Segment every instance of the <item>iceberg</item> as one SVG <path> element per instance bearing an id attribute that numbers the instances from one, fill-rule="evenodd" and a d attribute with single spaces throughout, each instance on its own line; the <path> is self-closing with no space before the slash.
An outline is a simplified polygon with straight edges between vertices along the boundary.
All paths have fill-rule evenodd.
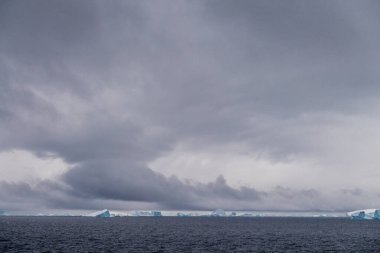
<path id="1" fill-rule="evenodd" d="M 112 217 L 111 214 L 108 209 L 103 209 L 105 210 L 95 212 L 90 214 L 85 215 L 85 216 L 92 217 L 104 218 L 108 218 Z"/>
<path id="2" fill-rule="evenodd" d="M 147 216 L 152 217 L 150 216 L 157 217 L 161 217 L 162 215 L 161 211 L 135 211 L 133 215 L 134 216 Z"/>
<path id="3" fill-rule="evenodd" d="M 184 213 L 178 212 L 177 215 L 177 217 L 190 217 L 193 216 L 189 213 Z"/>
<path id="4" fill-rule="evenodd" d="M 350 212 L 347 213 L 347 217 L 348 215 L 351 219 L 358 220 L 380 220 L 380 209 L 366 209 L 362 210 L 358 210 Z"/>
<path id="5" fill-rule="evenodd" d="M 254 215 L 250 213 L 244 213 L 238 216 L 243 217 L 251 217 Z"/>
<path id="6" fill-rule="evenodd" d="M 226 216 L 226 214 L 224 210 L 222 209 L 217 209 L 211 213 L 211 216 L 218 217 L 222 217 Z"/>
<path id="7" fill-rule="evenodd" d="M 152 211 L 152 215 L 155 217 L 161 217 L 162 215 L 161 211 Z"/>
<path id="8" fill-rule="evenodd" d="M 373 219 L 380 220 L 380 210 L 375 210 L 375 212 L 373 214 Z"/>

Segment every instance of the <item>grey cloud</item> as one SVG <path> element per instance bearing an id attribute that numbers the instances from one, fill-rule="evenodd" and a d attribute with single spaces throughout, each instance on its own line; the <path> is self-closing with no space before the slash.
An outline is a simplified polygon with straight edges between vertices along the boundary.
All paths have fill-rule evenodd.
<path id="1" fill-rule="evenodd" d="M 175 177 L 168 178 L 148 168 L 147 164 L 184 143 L 192 143 L 195 149 L 233 143 L 242 144 L 253 152 L 267 154 L 268 160 L 275 161 L 296 153 L 319 157 L 315 125 L 330 123 L 331 118 L 304 120 L 303 114 L 346 114 L 361 113 L 360 105 L 379 95 L 376 51 L 377 25 L 364 30 L 355 25 L 356 7 L 370 15 L 375 23 L 379 6 L 369 1 L 362 5 L 349 1 L 286 2 L 280 1 L 178 1 L 174 2 L 164 1 L 113 1 L 109 3 L 98 1 L 42 1 L 30 3 L 26 1 L 4 1 L 0 11 L 0 149 L 5 150 L 16 148 L 29 150 L 39 155 L 54 154 L 75 166 L 59 179 L 66 188 L 58 190 L 65 195 L 48 198 L 47 202 L 67 208 L 66 198 L 77 204 L 76 198 L 150 202 L 169 208 L 200 208 L 237 205 L 241 208 L 259 208 L 261 202 L 271 198 L 288 199 L 291 203 L 281 202 L 273 209 L 290 208 L 307 209 L 327 206 L 316 190 L 297 191 L 285 188 L 265 193 L 246 186 L 236 189 L 229 186 L 222 177 L 208 184 L 189 184 Z M 23 184 L 3 184 L 4 188 L 16 194 L 34 190 Z M 38 192 L 33 198 L 45 198 Z"/>
<path id="2" fill-rule="evenodd" d="M 82 197 L 130 201 L 136 201 L 155 202 L 163 208 L 176 209 L 201 209 L 218 208 L 210 203 L 211 200 L 218 201 L 219 206 L 233 208 L 235 201 L 252 201 L 251 206 L 256 205 L 265 193 L 256 190 L 252 188 L 244 187 L 237 189 L 230 187 L 222 176 L 218 177 L 215 182 L 211 182 L 207 184 L 182 182 L 177 177 L 173 176 L 168 178 L 147 168 L 132 164 L 115 164 L 115 161 L 106 161 L 93 164 L 90 163 L 80 167 L 74 168 L 64 175 L 64 182 L 73 189 L 73 195 L 78 195 Z"/>
<path id="3" fill-rule="evenodd" d="M 1 196 L 0 206 L 4 209 L 11 211 L 16 210 L 22 210 L 30 212 L 34 210 L 59 209 L 80 209 L 85 210 L 102 208 L 106 205 L 111 208 L 122 209 L 140 208 L 144 206 L 152 208 L 183 210 L 189 209 L 200 210 L 210 210 L 218 208 L 224 208 L 228 210 L 259 210 L 266 211 L 270 210 L 305 211 L 315 210 L 328 211 L 343 211 L 365 206 L 363 202 L 356 199 L 352 202 L 347 201 L 347 196 L 343 189 L 340 201 L 330 202 L 326 201 L 326 196 L 314 189 L 295 190 L 287 187 L 278 186 L 267 192 L 260 191 L 247 187 L 242 187 L 238 189 L 230 187 L 222 176 L 218 177 L 215 181 L 205 184 L 198 183 L 194 184 L 184 183 L 175 178 L 166 179 L 162 176 L 151 172 L 140 172 L 134 177 L 115 180 L 100 174 L 97 182 L 93 174 L 89 175 L 90 180 L 82 180 L 86 177 L 81 176 L 83 185 L 74 185 L 79 182 L 72 179 L 67 181 L 68 185 L 46 180 L 33 185 L 22 182 L 0 182 Z M 149 178 L 141 179 L 141 174 L 145 173 L 157 178 L 153 180 Z"/>
<path id="4" fill-rule="evenodd" d="M 238 92 L 244 91 L 247 99 L 259 101 L 250 104 L 262 112 L 280 115 L 294 116 L 301 112 L 320 110 L 345 110 L 346 105 L 350 107 L 355 100 L 363 96 L 372 95 L 368 92 L 378 91 L 375 80 L 379 77 L 373 70 L 373 64 L 378 61 L 373 56 L 375 48 L 369 46 L 374 38 L 370 34 L 378 34 L 377 26 L 368 26 L 367 33 L 363 35 L 357 28 L 353 17 L 355 12 L 364 11 L 371 16 L 379 8 L 372 2 L 357 4 L 353 1 L 319 1 L 311 3 L 306 3 L 302 1 L 295 1 L 291 4 L 279 1 L 242 1 L 238 4 L 226 1 L 220 4 L 210 1 L 208 6 L 207 13 L 214 13 L 218 20 L 219 27 L 230 27 L 231 37 L 236 38 L 233 42 L 234 52 L 241 50 L 245 53 L 255 51 L 246 58 L 240 57 L 229 62 L 236 64 L 243 76 L 247 76 L 252 73 L 250 81 L 246 86 L 239 86 Z M 362 7 L 375 8 L 370 11 Z"/>
<path id="5" fill-rule="evenodd" d="M 353 188 L 355 189 L 342 189 L 343 194 L 351 195 L 356 196 L 362 196 L 363 194 L 363 190 L 362 190 L 358 188 Z"/>

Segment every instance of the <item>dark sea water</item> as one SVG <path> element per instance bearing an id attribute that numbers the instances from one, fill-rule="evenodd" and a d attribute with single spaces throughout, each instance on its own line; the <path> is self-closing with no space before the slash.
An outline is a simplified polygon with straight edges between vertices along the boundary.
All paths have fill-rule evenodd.
<path id="1" fill-rule="evenodd" d="M 107 219 L 83 217 L 0 217 L 0 252 L 380 252 L 380 221 L 356 221 L 343 218 L 259 218 L 245 217 L 223 218 L 201 217 L 133 217 L 113 218 Z"/>

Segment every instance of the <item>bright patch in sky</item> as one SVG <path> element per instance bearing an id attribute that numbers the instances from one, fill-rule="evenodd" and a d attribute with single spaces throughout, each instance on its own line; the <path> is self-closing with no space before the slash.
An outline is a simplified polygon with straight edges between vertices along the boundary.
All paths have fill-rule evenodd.
<path id="1" fill-rule="evenodd" d="M 23 181 L 32 182 L 36 180 L 45 179 L 53 179 L 62 174 L 68 170 L 70 166 L 66 163 L 59 157 L 51 156 L 41 157 L 37 156 L 31 152 L 23 150 L 14 150 L 10 151 L 0 152 L 0 179 L 10 182 Z"/>

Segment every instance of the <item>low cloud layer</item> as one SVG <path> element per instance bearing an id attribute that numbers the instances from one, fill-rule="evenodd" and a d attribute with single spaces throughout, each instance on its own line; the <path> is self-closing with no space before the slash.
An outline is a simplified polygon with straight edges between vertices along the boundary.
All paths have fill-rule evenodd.
<path id="1" fill-rule="evenodd" d="M 0 178 L 0 209 L 29 209 L 50 208 L 73 209 L 121 208 L 210 209 L 215 208 L 273 210 L 341 210 L 375 206 L 380 200 L 376 179 L 380 174 L 377 167 L 380 163 L 377 153 L 380 147 L 379 91 L 379 17 L 380 5 L 374 1 L 319 1 L 308 3 L 301 1 L 153 1 L 42 1 L 31 3 L 17 0 L 1 2 L 0 8 L 0 151 L 4 154 L 13 150 L 32 153 L 37 159 L 47 160 L 55 157 L 65 163 L 65 169 L 53 175 L 42 168 L 38 178 L 28 180 L 7 168 L 13 176 Z M 18 163 L 30 161 L 20 156 Z M 4 162 L 1 166 L 12 166 Z"/>

